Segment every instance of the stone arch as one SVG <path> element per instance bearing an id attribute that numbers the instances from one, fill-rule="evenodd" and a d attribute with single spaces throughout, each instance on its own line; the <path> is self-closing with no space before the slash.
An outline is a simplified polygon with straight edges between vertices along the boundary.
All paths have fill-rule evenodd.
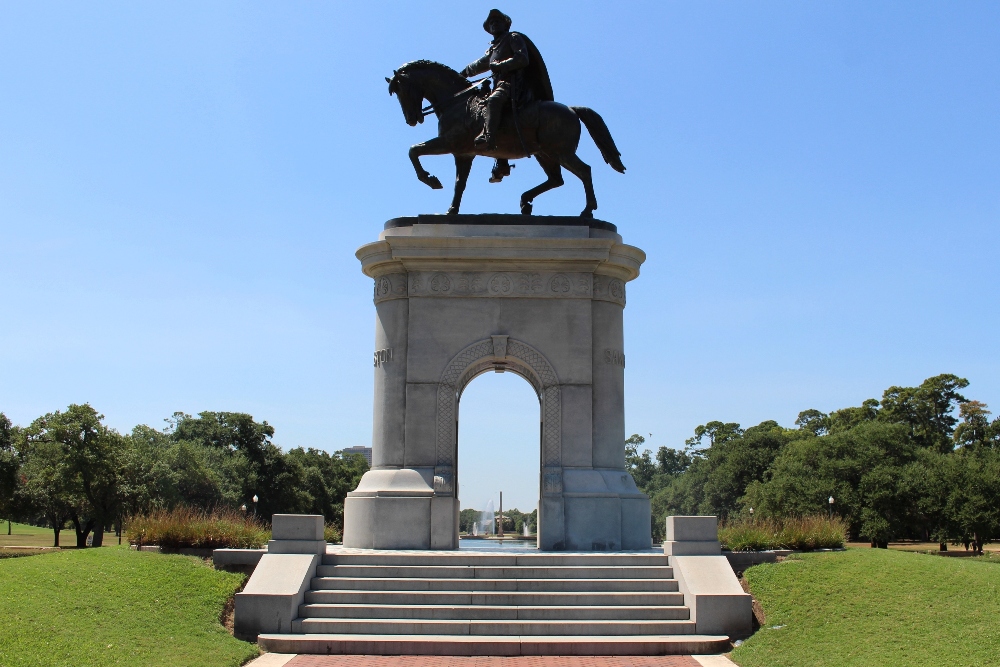
<path id="1" fill-rule="evenodd" d="M 528 344 L 504 335 L 496 335 L 472 344 L 460 351 L 447 365 L 438 382 L 437 397 L 437 426 L 435 490 L 438 495 L 451 495 L 453 488 L 455 451 L 457 447 L 457 406 L 460 395 L 471 380 L 483 372 L 499 368 L 519 374 L 533 386 L 541 404 L 542 426 L 541 446 L 543 467 L 558 470 L 561 466 L 561 398 L 558 378 L 550 362 L 538 351 Z M 546 490 L 554 490 L 549 480 L 551 473 L 546 472 Z"/>

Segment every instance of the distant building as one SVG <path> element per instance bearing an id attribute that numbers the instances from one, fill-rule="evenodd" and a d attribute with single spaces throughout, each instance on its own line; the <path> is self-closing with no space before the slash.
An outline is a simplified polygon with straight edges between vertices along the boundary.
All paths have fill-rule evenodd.
<path id="1" fill-rule="evenodd" d="M 361 454 L 366 460 L 370 469 L 372 462 L 372 448 L 364 446 L 356 446 L 345 449 L 339 451 L 344 455 L 353 454 Z"/>

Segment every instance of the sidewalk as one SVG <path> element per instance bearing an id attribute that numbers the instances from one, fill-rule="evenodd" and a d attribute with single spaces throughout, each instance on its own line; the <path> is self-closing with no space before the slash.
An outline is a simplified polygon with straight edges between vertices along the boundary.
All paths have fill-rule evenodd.
<path id="1" fill-rule="evenodd" d="M 247 665 L 247 667 L 734 667 L 734 663 L 724 656 L 538 656 L 490 657 L 421 656 L 377 656 L 355 655 L 324 656 L 318 655 L 294 655 L 267 653 Z"/>

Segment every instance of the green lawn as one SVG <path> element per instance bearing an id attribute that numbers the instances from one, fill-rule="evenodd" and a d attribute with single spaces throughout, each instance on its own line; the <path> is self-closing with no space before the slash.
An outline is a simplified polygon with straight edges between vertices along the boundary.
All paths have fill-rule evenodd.
<path id="1" fill-rule="evenodd" d="M 48 528 L 41 528 L 24 524 L 14 523 L 10 525 L 12 533 L 9 537 L 7 533 L 9 524 L 4 520 L 0 524 L 0 547 L 7 546 L 45 546 L 49 547 L 53 546 L 54 532 Z M 60 541 L 63 546 L 75 547 L 75 534 L 72 528 L 62 531 Z"/>
<path id="2" fill-rule="evenodd" d="M 930 664 L 1000 665 L 1000 559 L 952 558 L 880 549 L 850 549 L 845 552 L 804 554 L 784 562 L 751 568 L 745 573 L 752 591 L 766 613 L 766 625 L 732 653 L 733 660 L 743 667 L 866 667 Z"/>
<path id="3" fill-rule="evenodd" d="M 27 557 L 0 560 L 0 664 L 4 667 L 64 666 L 83 667 L 110 665 L 218 667 L 237 666 L 259 653 L 255 645 L 233 639 L 218 620 L 225 602 L 242 582 L 242 575 L 216 571 L 195 558 L 131 551 L 123 546 L 98 549 L 70 550 Z"/>

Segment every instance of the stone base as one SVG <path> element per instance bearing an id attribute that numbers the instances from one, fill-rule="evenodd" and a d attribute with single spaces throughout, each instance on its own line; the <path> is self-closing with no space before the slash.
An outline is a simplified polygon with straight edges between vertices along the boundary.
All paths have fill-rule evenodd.
<path id="1" fill-rule="evenodd" d="M 458 546 L 458 430 L 462 392 L 478 375 L 491 371 L 517 374 L 529 383 L 539 400 L 539 549 L 548 550 L 612 551 L 650 548 L 650 505 L 625 469 L 624 390 L 625 349 L 623 319 L 626 284 L 638 276 L 645 253 L 624 243 L 613 224 L 593 219 L 502 215 L 464 216 L 420 216 L 390 220 L 378 240 L 356 251 L 364 273 L 372 279 L 376 316 L 374 353 L 373 466 L 345 502 L 345 545 L 373 549 L 454 549 Z"/>
<path id="2" fill-rule="evenodd" d="M 364 475 L 357 491 L 349 493 L 345 501 L 344 546 L 369 549 L 420 549 L 449 550 L 458 548 L 458 520 L 460 509 L 458 500 L 449 496 L 435 496 L 432 484 L 434 470 L 430 468 L 373 469 Z M 638 491 L 630 475 L 622 470 L 565 469 L 563 473 L 564 493 L 547 493 L 540 499 L 538 537 L 538 549 L 549 551 L 611 551 L 647 549 L 651 547 L 649 498 Z"/>
<path id="3" fill-rule="evenodd" d="M 457 499 L 422 496 L 357 496 L 350 493 L 345 501 L 344 547 L 374 549 L 428 549 L 449 550 L 458 548 L 458 527 L 454 519 L 459 511 Z"/>

